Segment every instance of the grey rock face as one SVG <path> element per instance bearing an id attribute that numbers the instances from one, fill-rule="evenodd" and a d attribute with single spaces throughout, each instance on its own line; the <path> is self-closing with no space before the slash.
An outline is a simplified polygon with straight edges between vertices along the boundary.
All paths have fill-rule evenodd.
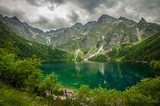
<path id="1" fill-rule="evenodd" d="M 35 41 L 42 44 L 46 44 L 46 41 L 44 37 L 42 36 L 44 33 L 43 31 L 37 28 L 35 28 L 31 26 L 24 22 L 21 22 L 16 16 L 9 18 L 5 16 L 3 18 L 2 14 L 0 17 L 0 21 L 4 22 L 7 26 L 11 28 L 15 33 L 23 38 L 27 39 L 28 40 Z"/>
<path id="2" fill-rule="evenodd" d="M 97 48 L 97 49 L 103 46 L 103 50 L 110 50 L 113 46 L 117 44 L 121 44 L 129 42 L 133 43 L 141 40 L 141 38 L 147 38 L 153 35 L 158 32 L 160 32 L 160 25 L 146 22 L 144 18 L 143 18 L 137 23 L 124 17 L 119 17 L 119 19 L 112 17 L 108 15 L 103 15 L 96 21 L 91 21 L 83 25 L 81 23 L 77 23 L 71 27 L 67 28 L 61 28 L 56 30 L 52 30 L 47 32 L 43 32 L 42 30 L 33 27 L 24 22 L 21 22 L 17 17 L 7 18 L 9 17 L 4 17 L 0 14 L 0 20 L 7 24 L 14 31 L 20 36 L 26 39 L 38 42 L 39 43 L 49 45 L 53 47 L 57 46 L 63 49 L 68 50 L 73 49 L 71 50 L 81 49 L 85 49 L 89 47 Z"/>
<path id="3" fill-rule="evenodd" d="M 116 19 L 117 21 L 117 19 L 108 15 L 102 15 L 98 20 L 97 22 L 100 23 L 107 23 L 114 22 Z"/>
<path id="4" fill-rule="evenodd" d="M 137 23 L 132 20 L 130 20 L 124 17 L 119 17 L 119 20 L 122 20 L 131 25 L 135 25 Z"/>

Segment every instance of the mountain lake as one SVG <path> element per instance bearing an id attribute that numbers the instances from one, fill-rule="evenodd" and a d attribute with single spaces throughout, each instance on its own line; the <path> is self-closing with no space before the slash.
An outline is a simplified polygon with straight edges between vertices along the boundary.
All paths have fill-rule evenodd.
<path id="1" fill-rule="evenodd" d="M 133 63 L 113 62 L 108 62 L 100 63 L 96 62 L 88 63 L 74 63 L 56 62 L 58 63 L 53 62 L 49 62 L 47 63 L 43 63 L 41 67 L 39 68 L 43 70 L 44 77 L 45 76 L 50 74 L 53 72 L 57 75 L 59 83 L 60 82 L 66 88 L 72 89 L 76 89 L 80 87 L 80 85 L 88 85 L 91 87 L 89 88 L 94 88 L 100 86 L 104 88 L 111 89 L 115 89 L 123 91 L 124 90 L 128 87 L 130 87 L 134 85 L 136 85 L 136 83 L 145 78 L 151 78 L 156 76 L 157 75 L 156 73 L 151 70 L 153 70 L 149 65 L 140 63 Z"/>

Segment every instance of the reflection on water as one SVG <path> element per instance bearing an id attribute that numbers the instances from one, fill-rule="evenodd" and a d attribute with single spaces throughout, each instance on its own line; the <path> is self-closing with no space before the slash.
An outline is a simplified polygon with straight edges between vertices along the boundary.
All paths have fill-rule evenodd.
<path id="1" fill-rule="evenodd" d="M 148 66 L 144 64 L 136 63 L 123 63 L 113 62 L 110 62 L 106 63 L 43 63 L 41 68 L 44 72 L 44 76 L 53 72 L 57 75 L 58 75 L 58 81 L 60 81 L 64 87 L 73 88 L 78 88 L 83 84 L 88 85 L 92 88 L 98 87 L 100 85 L 105 88 L 110 89 L 110 88 L 113 89 L 114 88 L 118 90 L 124 90 L 126 87 L 131 86 L 136 84 L 136 82 L 147 77 L 155 77 L 155 73 L 151 71 L 152 69 Z"/>

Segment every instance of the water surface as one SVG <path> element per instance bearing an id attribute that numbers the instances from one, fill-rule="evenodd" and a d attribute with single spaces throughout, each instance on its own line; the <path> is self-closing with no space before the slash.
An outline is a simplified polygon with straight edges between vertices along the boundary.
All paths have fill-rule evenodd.
<path id="1" fill-rule="evenodd" d="M 136 84 L 138 82 L 142 79 L 149 77 L 155 77 L 155 73 L 152 70 L 152 68 L 145 64 L 137 63 L 127 63 L 111 62 L 107 62 L 105 63 L 43 63 L 41 68 L 44 72 L 44 75 L 48 75 L 52 73 L 53 71 L 58 77 L 58 81 L 60 81 L 64 87 L 74 89 L 79 88 L 82 84 L 89 85 L 91 89 L 92 88 L 98 87 L 100 85 L 104 88 L 111 89 L 116 88 L 114 89 L 121 90 L 125 90 L 126 88 Z"/>

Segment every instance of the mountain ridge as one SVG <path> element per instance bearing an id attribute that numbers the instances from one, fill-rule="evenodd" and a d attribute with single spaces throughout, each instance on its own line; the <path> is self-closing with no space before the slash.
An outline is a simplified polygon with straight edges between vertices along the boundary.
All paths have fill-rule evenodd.
<path id="1" fill-rule="evenodd" d="M 35 42 L 27 40 L 15 34 L 12 30 L 13 29 L 11 29 L 1 21 L 0 22 L 0 48 L 7 49 L 7 51 L 13 52 L 14 53 L 20 58 L 24 58 L 33 57 L 31 56 L 35 55 L 39 58 L 44 61 L 44 60 L 47 61 L 59 61 L 63 59 L 66 59 L 68 54 L 64 51 L 58 50 L 60 49 L 50 47 L 45 45 L 39 44 Z"/>
<path id="2" fill-rule="evenodd" d="M 133 45 L 140 41 L 144 39 L 146 39 L 159 32 L 160 30 L 160 25 L 154 23 L 150 23 L 146 22 L 144 18 L 141 18 L 141 19 L 138 23 L 132 20 L 130 20 L 124 17 L 115 18 L 111 16 L 107 15 L 103 15 L 96 20 L 98 21 L 90 21 L 85 24 L 84 25 L 80 23 L 76 23 L 72 26 L 67 28 L 62 28 L 45 32 L 37 28 L 30 26 L 26 23 L 25 22 L 21 22 L 17 17 L 8 18 L 4 18 L 1 14 L 0 19 L 1 20 L 6 24 L 18 35 L 28 40 L 34 41 L 43 44 L 54 47 L 58 47 L 58 48 L 70 53 L 73 54 L 78 50 L 82 50 L 82 59 L 88 59 L 91 55 L 100 53 L 106 56 L 107 58 L 107 52 L 112 51 L 113 47 L 117 45 L 122 45 L 127 43 L 131 43 Z"/>

